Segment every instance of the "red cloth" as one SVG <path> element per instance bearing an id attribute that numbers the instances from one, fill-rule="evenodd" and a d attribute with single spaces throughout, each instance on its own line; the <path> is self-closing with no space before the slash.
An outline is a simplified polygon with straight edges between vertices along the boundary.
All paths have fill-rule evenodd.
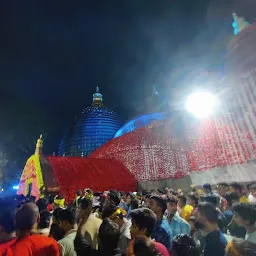
<path id="1" fill-rule="evenodd" d="M 54 239 L 36 234 L 34 235 L 28 236 L 20 240 L 17 240 L 16 243 L 12 244 L 7 251 L 6 256 L 35 256 L 33 255 L 40 256 L 60 256 L 58 244 L 57 243 Z"/>
<path id="2" fill-rule="evenodd" d="M 50 213 L 53 209 L 52 204 L 48 204 L 47 209 Z"/>
<path id="3" fill-rule="evenodd" d="M 92 159 L 80 157 L 59 157 L 49 156 L 45 158 L 49 163 L 53 171 L 54 176 L 58 183 L 60 188 L 60 192 L 64 197 L 66 199 L 66 203 L 73 201 L 76 191 L 79 189 L 89 188 L 96 192 L 109 190 L 114 189 L 127 192 L 137 190 L 137 182 L 133 176 L 126 167 L 117 161 L 109 159 Z"/>
<path id="4" fill-rule="evenodd" d="M 0 255 L 4 255 L 4 251 L 5 253 L 7 249 L 16 242 L 17 239 L 15 238 L 13 239 L 8 242 L 0 244 Z"/>
<path id="5" fill-rule="evenodd" d="M 163 256 L 169 256 L 170 255 L 167 249 L 163 244 L 156 242 L 155 243 L 155 247 L 158 252 Z"/>

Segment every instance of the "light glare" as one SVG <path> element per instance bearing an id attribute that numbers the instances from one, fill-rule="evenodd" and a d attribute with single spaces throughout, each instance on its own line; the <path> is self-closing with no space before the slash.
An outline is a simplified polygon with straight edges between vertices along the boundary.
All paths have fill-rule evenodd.
<path id="1" fill-rule="evenodd" d="M 193 114 L 197 117 L 199 118 L 203 118 L 207 117 L 212 114 L 216 101 L 214 96 L 211 93 L 207 92 L 198 92 L 190 95 L 187 100 L 186 107 L 187 111 Z"/>

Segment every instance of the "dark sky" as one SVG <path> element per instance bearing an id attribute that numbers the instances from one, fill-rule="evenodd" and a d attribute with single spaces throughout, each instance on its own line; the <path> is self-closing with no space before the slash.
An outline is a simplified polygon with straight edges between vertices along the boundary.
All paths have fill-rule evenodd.
<path id="1" fill-rule="evenodd" d="M 172 65 L 172 57 L 205 26 L 208 4 L 208 0 L 110 0 L 56 1 L 52 0 L 36 1 L 14 1 L 6 0 L 0 3 L 0 28 L 1 34 L 0 51 L 0 149 L 13 159 L 28 156 L 33 153 L 35 141 L 42 131 L 45 136 L 44 153 L 50 153 L 56 150 L 60 137 L 75 115 L 85 106 L 90 105 L 95 88 L 98 84 L 104 96 L 104 102 L 110 108 L 118 112 L 123 121 L 141 113 L 149 111 L 144 99 L 151 96 L 154 83 L 164 91 L 167 85 L 162 81 L 161 77 Z"/>

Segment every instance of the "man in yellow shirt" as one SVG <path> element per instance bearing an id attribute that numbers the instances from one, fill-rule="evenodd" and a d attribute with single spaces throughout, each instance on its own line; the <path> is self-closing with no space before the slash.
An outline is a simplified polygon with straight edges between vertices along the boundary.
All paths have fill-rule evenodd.
<path id="1" fill-rule="evenodd" d="M 242 194 L 242 190 L 243 186 L 241 184 L 234 182 L 235 183 L 231 183 L 230 186 L 230 190 L 238 195 L 240 199 L 239 198 L 240 203 L 247 203 L 249 202 L 247 197 L 246 196 Z"/>
<path id="2" fill-rule="evenodd" d="M 188 221 L 193 211 L 193 207 L 191 205 L 187 205 L 186 202 L 186 197 L 184 195 L 180 195 L 179 197 L 178 195 L 178 205 L 180 209 L 180 217 L 186 220 L 187 221 Z"/>

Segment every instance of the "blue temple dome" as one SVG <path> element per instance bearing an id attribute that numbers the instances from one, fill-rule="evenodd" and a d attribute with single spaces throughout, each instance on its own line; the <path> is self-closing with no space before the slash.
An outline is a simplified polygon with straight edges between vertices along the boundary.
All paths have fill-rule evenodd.
<path id="1" fill-rule="evenodd" d="M 153 113 L 142 115 L 134 119 L 133 119 L 126 123 L 115 133 L 114 138 L 120 137 L 121 136 L 125 134 L 133 131 L 137 129 L 138 128 L 148 125 L 156 121 L 159 121 L 164 120 L 171 115 L 169 113 L 165 113 L 157 112 L 155 113 Z"/>
<path id="2" fill-rule="evenodd" d="M 121 123 L 117 114 L 103 105 L 103 97 L 99 90 L 98 86 L 96 89 L 96 93 L 93 94 L 93 101 L 92 106 L 87 107 L 83 109 L 81 114 L 75 119 L 73 124 L 60 142 L 58 155 L 63 156 L 87 156 L 96 149 L 112 139 L 121 126 Z"/>

